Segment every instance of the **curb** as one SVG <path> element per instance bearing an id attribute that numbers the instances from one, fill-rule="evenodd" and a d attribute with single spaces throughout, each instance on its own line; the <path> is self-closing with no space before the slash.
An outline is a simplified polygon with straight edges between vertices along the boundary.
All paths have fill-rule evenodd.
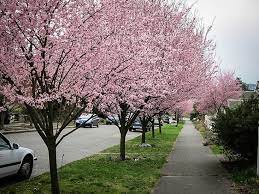
<path id="1" fill-rule="evenodd" d="M 0 132 L 3 134 L 8 134 L 21 133 L 34 132 L 36 132 L 36 128 L 35 130 L 22 130 L 10 131 L 6 131 Z"/>
<path id="2" fill-rule="evenodd" d="M 27 130 L 16 130 L 4 131 L 0 131 L 2 134 L 9 134 L 22 133 L 35 132 L 38 130 L 34 129 L 31 129 Z M 69 128 L 75 128 L 73 127 L 66 127 Z"/>

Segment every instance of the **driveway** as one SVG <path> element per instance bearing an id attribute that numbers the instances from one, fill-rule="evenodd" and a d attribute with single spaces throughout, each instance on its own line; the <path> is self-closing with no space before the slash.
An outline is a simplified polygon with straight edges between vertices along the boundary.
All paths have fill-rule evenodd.
<path id="1" fill-rule="evenodd" d="M 59 145 L 57 149 L 57 163 L 59 167 L 73 161 L 78 160 L 91 155 L 99 152 L 105 149 L 114 145 L 119 144 L 120 136 L 119 130 L 116 126 L 112 125 L 100 125 L 99 128 L 81 128 L 76 131 L 65 138 Z M 10 141 L 17 143 L 21 146 L 29 148 L 34 150 L 36 155 L 38 159 L 35 163 L 34 168 L 32 174 L 32 178 L 43 173 L 49 171 L 49 165 L 47 148 L 37 132 L 31 132 L 29 133 L 24 133 L 10 134 L 6 135 Z M 127 140 L 131 139 L 141 134 L 137 132 L 128 132 L 127 136 Z M 69 129 L 65 129 L 64 131 L 69 131 Z"/>

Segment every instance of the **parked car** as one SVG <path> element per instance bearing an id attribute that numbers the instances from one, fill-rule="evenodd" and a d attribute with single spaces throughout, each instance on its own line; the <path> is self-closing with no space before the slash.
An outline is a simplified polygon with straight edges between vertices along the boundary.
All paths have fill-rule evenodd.
<path id="1" fill-rule="evenodd" d="M 139 117 L 137 117 L 133 123 L 130 129 L 129 130 L 131 131 L 142 130 L 142 125 L 141 121 Z M 149 121 L 147 128 L 148 132 L 149 130 L 150 132 L 152 125 Z"/>
<path id="2" fill-rule="evenodd" d="M 120 123 L 118 115 L 109 115 L 106 119 L 106 124 L 111 125 L 111 124 L 115 124 L 117 121 L 118 125 Z"/>
<path id="3" fill-rule="evenodd" d="M 168 123 L 170 123 L 170 119 L 169 116 L 165 116 L 162 118 L 163 122 L 164 123 L 170 124 Z"/>
<path id="4" fill-rule="evenodd" d="M 92 128 L 94 126 L 99 127 L 99 122 L 100 118 L 96 115 L 92 114 L 88 114 L 86 115 L 82 115 L 76 119 L 76 127 L 80 127 L 79 126 L 83 127 L 87 127 L 87 126 Z"/>
<path id="5" fill-rule="evenodd" d="M 173 119 L 169 121 L 171 122 L 169 123 L 173 124 L 177 124 L 177 121 Z"/>
<path id="6" fill-rule="evenodd" d="M 35 160 L 37 159 L 34 154 L 34 151 L 30 149 L 21 147 L 19 145 L 15 143 L 11 144 L 11 143 L 4 135 L 0 133 L 0 178 L 2 178 L 10 175 L 17 174 L 22 178 L 24 179 L 28 179 L 31 175 L 33 169 L 34 161 Z"/>
<path id="7" fill-rule="evenodd" d="M 159 125 L 159 121 L 158 118 L 155 118 L 154 121 L 154 125 Z M 163 127 L 163 120 L 161 118 L 161 124 Z"/>

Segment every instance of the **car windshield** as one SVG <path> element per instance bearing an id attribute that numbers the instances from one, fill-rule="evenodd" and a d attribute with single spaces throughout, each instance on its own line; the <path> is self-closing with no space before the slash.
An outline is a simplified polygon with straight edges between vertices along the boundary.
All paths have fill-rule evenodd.
<path id="1" fill-rule="evenodd" d="M 82 115 L 78 118 L 81 119 L 89 119 L 94 115 L 90 114 L 87 114 L 89 115 Z"/>
<path id="2" fill-rule="evenodd" d="M 0 136 L 0 151 L 3 150 L 10 149 L 10 147 L 8 143 L 7 144 L 6 140 L 2 139 L 4 138 Z"/>
<path id="3" fill-rule="evenodd" d="M 135 123 L 141 123 L 141 121 L 139 117 L 137 117 L 134 122 Z"/>

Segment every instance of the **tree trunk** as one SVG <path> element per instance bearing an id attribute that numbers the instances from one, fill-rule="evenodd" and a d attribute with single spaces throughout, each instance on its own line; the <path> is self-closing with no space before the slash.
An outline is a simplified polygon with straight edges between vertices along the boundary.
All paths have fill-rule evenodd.
<path id="1" fill-rule="evenodd" d="M 126 158 L 125 155 L 126 150 L 125 145 L 126 138 L 126 134 L 122 129 L 121 133 L 120 144 L 120 158 L 123 162 Z"/>
<path id="2" fill-rule="evenodd" d="M 50 173 L 51 177 L 51 188 L 52 194 L 60 194 L 59 182 L 57 170 L 57 166 L 56 153 L 56 147 L 55 143 L 53 144 L 52 142 L 52 144 L 48 146 L 49 156 Z"/>
<path id="3" fill-rule="evenodd" d="M 152 138 L 155 138 L 155 134 L 154 123 L 154 119 L 152 119 Z"/>
<path id="4" fill-rule="evenodd" d="M 179 116 L 177 112 L 175 112 L 176 122 L 176 127 L 178 127 L 179 121 Z"/>
<path id="5" fill-rule="evenodd" d="M 158 117 L 159 125 L 159 133 L 161 134 L 162 133 L 161 128 L 161 116 Z"/>
<path id="6" fill-rule="evenodd" d="M 4 112 L 0 112 L 0 130 L 4 130 L 4 123 L 5 113 Z"/>
<path id="7" fill-rule="evenodd" d="M 142 144 L 146 143 L 145 132 L 146 134 L 146 126 L 142 126 Z"/>
<path id="8" fill-rule="evenodd" d="M 30 117 L 29 116 L 29 121 L 30 125 L 29 123 L 30 127 L 33 127 L 33 123 Z"/>

